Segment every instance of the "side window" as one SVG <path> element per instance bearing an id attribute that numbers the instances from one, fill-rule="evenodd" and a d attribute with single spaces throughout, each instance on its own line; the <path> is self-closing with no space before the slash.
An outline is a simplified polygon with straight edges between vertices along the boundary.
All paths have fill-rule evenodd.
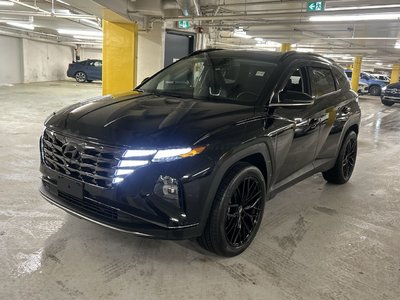
<path id="1" fill-rule="evenodd" d="M 343 88 L 344 87 L 348 84 L 348 79 L 343 70 L 339 70 L 338 68 L 333 68 L 333 73 L 336 78 L 338 84 L 337 87 L 338 90 Z"/>
<path id="2" fill-rule="evenodd" d="M 319 97 L 324 95 L 335 91 L 336 89 L 334 79 L 331 70 L 329 69 L 315 67 L 311 67 L 310 70 L 310 79 L 312 87 L 312 95 L 316 97 Z"/>
<path id="3" fill-rule="evenodd" d="M 284 86 L 283 91 L 284 92 L 292 91 L 293 92 L 299 92 L 308 93 L 307 89 L 305 85 L 306 82 L 305 77 L 305 70 L 299 68 L 294 71 L 289 78 Z"/>
<path id="4" fill-rule="evenodd" d="M 368 80 L 370 79 L 368 75 L 364 74 L 359 75 L 361 76 L 361 79 Z"/>

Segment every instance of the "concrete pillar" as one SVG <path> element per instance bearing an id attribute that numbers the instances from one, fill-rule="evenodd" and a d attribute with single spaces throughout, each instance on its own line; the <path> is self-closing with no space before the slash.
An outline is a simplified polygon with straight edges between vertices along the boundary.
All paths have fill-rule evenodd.
<path id="1" fill-rule="evenodd" d="M 354 59 L 352 74 L 352 79 L 351 84 L 352 90 L 357 92 L 358 90 L 359 81 L 360 77 L 362 61 L 362 56 L 356 56 Z"/>
<path id="2" fill-rule="evenodd" d="M 395 83 L 399 82 L 399 78 L 400 64 L 398 63 L 394 64 L 393 64 L 392 68 L 391 77 L 390 83 Z"/>
<path id="3" fill-rule="evenodd" d="M 287 52 L 291 50 L 291 44 L 289 43 L 283 43 L 281 46 L 281 52 Z"/>
<path id="4" fill-rule="evenodd" d="M 110 94 L 117 94 L 127 92 L 133 90 L 137 83 L 137 55 L 138 33 L 138 28 L 137 24 L 129 23 L 120 23 L 103 20 L 103 45 L 102 84 L 102 91 L 103 95 Z"/>

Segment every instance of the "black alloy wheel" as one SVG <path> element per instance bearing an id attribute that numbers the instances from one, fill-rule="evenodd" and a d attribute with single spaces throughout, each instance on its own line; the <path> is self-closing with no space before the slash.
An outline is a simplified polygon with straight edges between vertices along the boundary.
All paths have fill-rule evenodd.
<path id="1" fill-rule="evenodd" d="M 87 77 L 85 73 L 80 71 L 76 73 L 75 76 L 76 81 L 82 83 L 86 81 Z"/>
<path id="2" fill-rule="evenodd" d="M 262 219 L 266 197 L 266 186 L 264 177 L 261 171 L 256 167 L 248 163 L 240 162 L 233 166 L 223 179 L 218 191 L 206 226 L 202 235 L 198 240 L 201 246 L 208 250 L 220 255 L 228 257 L 237 255 L 244 251 L 251 243 L 255 236 L 259 228 Z"/>
<path id="3" fill-rule="evenodd" d="M 345 152 L 342 164 L 344 178 L 347 180 L 351 177 L 353 171 L 355 166 L 357 151 L 357 143 L 356 139 L 350 139 L 347 144 L 345 150 Z"/>
<path id="4" fill-rule="evenodd" d="M 253 177 L 246 177 L 236 189 L 230 199 L 226 215 L 225 224 L 225 232 L 226 238 L 230 245 L 234 247 L 239 247 L 245 244 L 251 236 L 252 233 L 258 222 L 262 205 L 261 202 L 265 200 L 261 198 L 260 181 Z"/>
<path id="5" fill-rule="evenodd" d="M 357 135 L 354 131 L 350 131 L 346 136 L 343 142 L 336 161 L 334 167 L 329 170 L 322 173 L 325 180 L 331 183 L 338 184 L 343 184 L 347 182 L 350 178 L 354 170 L 356 161 L 357 153 Z"/>

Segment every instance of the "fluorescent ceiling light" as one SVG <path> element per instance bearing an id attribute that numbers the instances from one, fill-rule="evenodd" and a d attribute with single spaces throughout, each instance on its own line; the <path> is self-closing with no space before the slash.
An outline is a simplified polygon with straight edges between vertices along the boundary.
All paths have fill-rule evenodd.
<path id="1" fill-rule="evenodd" d="M 308 48 L 296 48 L 295 51 L 300 52 L 306 53 L 310 53 L 314 52 L 314 49 Z"/>
<path id="2" fill-rule="evenodd" d="M 88 24 L 98 27 L 100 27 L 98 23 L 94 21 L 85 19 L 80 19 L 80 21 L 85 23 Z"/>
<path id="3" fill-rule="evenodd" d="M 13 2 L 7 1 L 0 1 L 0 6 L 12 6 L 15 4 Z"/>
<path id="4" fill-rule="evenodd" d="M 400 4 L 391 4 L 389 5 L 378 5 L 362 6 L 356 7 L 358 6 L 339 7 L 331 8 L 325 8 L 325 11 L 331 11 L 350 10 L 358 10 L 371 9 L 390 8 L 396 8 L 400 7 Z"/>
<path id="5" fill-rule="evenodd" d="M 73 38 L 79 39 L 92 40 L 101 41 L 102 39 L 102 37 L 96 36 L 86 36 L 78 35 L 74 35 Z"/>
<path id="6" fill-rule="evenodd" d="M 240 29 L 235 29 L 233 33 L 233 36 L 236 37 L 249 39 L 253 37 L 251 36 L 246 34 L 248 33 L 242 29 L 244 28 L 238 28 Z"/>
<path id="7" fill-rule="evenodd" d="M 384 65 L 382 63 L 378 62 L 377 61 L 376 65 Z"/>
<path id="8" fill-rule="evenodd" d="M 264 39 L 262 38 L 254 38 L 255 41 L 260 42 L 264 42 Z"/>
<path id="9" fill-rule="evenodd" d="M 55 1 L 65 5 L 70 6 L 70 4 L 65 2 L 61 0 L 57 0 Z"/>
<path id="10" fill-rule="evenodd" d="M 16 22 L 6 22 L 7 25 L 13 26 L 21 28 L 30 30 L 34 30 L 35 26 L 33 24 L 29 24 Z"/>
<path id="11" fill-rule="evenodd" d="M 338 15 L 326 16 L 328 15 L 320 16 L 313 16 L 309 18 L 309 21 L 314 22 L 331 22 L 352 21 L 362 21 L 383 20 L 396 20 L 400 18 L 400 13 L 391 13 L 387 14 L 372 14 L 344 15 Z"/>
<path id="12" fill-rule="evenodd" d="M 59 29 L 57 30 L 59 34 L 77 35 L 94 36 L 102 37 L 103 35 L 104 34 L 100 31 L 93 31 L 77 30 L 63 29 Z"/>

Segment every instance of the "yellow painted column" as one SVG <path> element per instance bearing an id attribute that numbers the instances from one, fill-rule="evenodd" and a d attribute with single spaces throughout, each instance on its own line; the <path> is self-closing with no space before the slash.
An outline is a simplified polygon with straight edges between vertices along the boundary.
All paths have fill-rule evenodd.
<path id="1" fill-rule="evenodd" d="M 281 46 L 281 52 L 287 52 L 291 50 L 291 44 L 289 43 L 283 43 Z"/>
<path id="2" fill-rule="evenodd" d="M 392 68 L 391 77 L 390 83 L 395 83 L 399 82 L 400 65 L 399 63 L 395 63 L 397 64 L 393 64 Z"/>
<path id="3" fill-rule="evenodd" d="M 352 90 L 357 92 L 358 90 L 359 81 L 360 77 L 362 60 L 362 56 L 356 56 L 354 59 L 352 74 L 352 79 L 351 84 Z"/>
<path id="4" fill-rule="evenodd" d="M 103 20 L 103 47 L 102 54 L 103 58 L 102 67 L 102 91 L 103 95 L 124 93 L 134 89 L 136 85 L 137 75 L 137 54 L 138 32 L 138 28 L 137 24 L 129 23 L 117 23 Z"/>

